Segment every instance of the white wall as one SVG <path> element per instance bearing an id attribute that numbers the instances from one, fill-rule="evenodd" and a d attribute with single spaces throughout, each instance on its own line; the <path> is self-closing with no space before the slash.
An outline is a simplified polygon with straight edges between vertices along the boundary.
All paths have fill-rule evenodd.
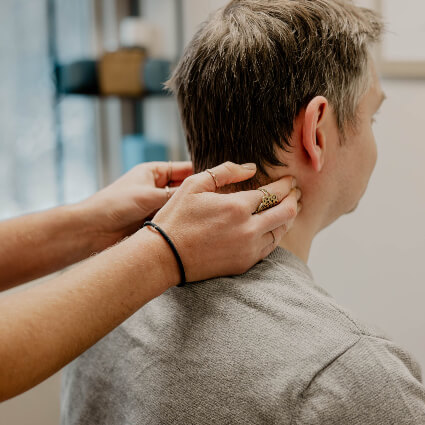
<path id="1" fill-rule="evenodd" d="M 0 425 L 58 425 L 60 414 L 60 391 L 60 374 L 57 374 L 44 382 L 34 389 L 29 391 L 24 394 L 6 402 L 0 404 Z"/>

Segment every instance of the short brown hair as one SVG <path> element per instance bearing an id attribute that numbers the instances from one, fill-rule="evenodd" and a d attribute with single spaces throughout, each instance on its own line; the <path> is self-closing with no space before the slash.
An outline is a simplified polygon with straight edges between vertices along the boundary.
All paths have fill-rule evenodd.
<path id="1" fill-rule="evenodd" d="M 294 121 L 299 112 L 317 95 L 325 96 L 335 111 L 338 125 L 342 134 L 347 123 L 355 124 L 357 106 L 361 96 L 367 90 L 369 53 L 369 44 L 377 40 L 382 32 L 382 22 L 372 10 L 354 6 L 350 1 L 336 0 L 233 0 L 225 7 L 214 13 L 202 26 L 188 46 L 168 85 L 176 93 L 195 173 L 228 160 L 239 163 L 256 162 L 261 176 L 267 177 L 264 165 L 283 165 L 276 156 L 275 147 L 289 151 Z M 256 185 L 252 180 L 250 186 Z"/>

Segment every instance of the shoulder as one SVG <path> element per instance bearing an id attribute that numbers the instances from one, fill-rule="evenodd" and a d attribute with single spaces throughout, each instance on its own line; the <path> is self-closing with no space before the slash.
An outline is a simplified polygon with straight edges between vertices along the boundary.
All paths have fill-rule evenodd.
<path id="1" fill-rule="evenodd" d="M 389 340 L 374 336 L 362 335 L 357 342 L 345 351 L 331 363 L 317 373 L 303 392 L 298 403 L 294 424 L 357 424 L 361 425 L 372 424 L 425 424 L 425 390 L 422 384 L 420 368 L 408 353 Z"/>

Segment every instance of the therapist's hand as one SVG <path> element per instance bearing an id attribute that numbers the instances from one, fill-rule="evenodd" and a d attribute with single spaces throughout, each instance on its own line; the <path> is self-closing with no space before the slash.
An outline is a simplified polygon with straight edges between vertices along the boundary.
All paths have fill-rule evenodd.
<path id="1" fill-rule="evenodd" d="M 295 181 L 290 175 L 263 187 L 270 192 L 277 195 L 280 204 L 258 214 L 252 214 L 260 204 L 264 194 L 258 190 L 253 190 L 227 194 L 216 193 L 216 185 L 212 176 L 206 171 L 187 178 L 176 193 L 154 217 L 152 221 L 160 226 L 169 236 L 174 243 L 182 259 L 185 269 L 187 281 L 196 281 L 219 276 L 240 274 L 246 271 L 274 250 L 293 223 L 299 209 L 298 204 L 300 193 L 295 187 Z M 228 162 L 212 169 L 220 187 L 246 180 L 254 176 L 256 172 L 255 164 L 243 166 Z M 175 276 L 174 284 L 179 283 L 179 275 L 177 264 L 169 247 L 156 230 L 146 227 L 134 236 L 156 237 L 167 255 L 158 267 L 167 276 Z"/>
<path id="2" fill-rule="evenodd" d="M 147 218 L 151 216 L 167 202 L 169 196 L 173 195 L 184 179 L 193 174 L 193 170 L 191 161 L 184 162 L 172 162 L 171 173 L 171 181 L 168 180 L 170 172 L 168 162 L 151 162 L 138 165 L 113 183 L 81 203 L 77 206 L 88 222 L 88 226 L 99 242 L 99 251 L 111 245 L 136 232 Z M 170 191 L 168 196 L 165 186 L 170 185 Z"/>

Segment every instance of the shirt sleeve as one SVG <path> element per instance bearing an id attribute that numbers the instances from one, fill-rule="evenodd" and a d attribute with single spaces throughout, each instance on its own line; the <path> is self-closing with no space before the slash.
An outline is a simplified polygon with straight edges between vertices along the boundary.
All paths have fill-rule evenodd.
<path id="1" fill-rule="evenodd" d="M 390 341 L 370 336 L 362 336 L 359 341 L 316 375 L 304 392 L 299 402 L 293 424 L 324 425 L 342 424 L 347 425 L 408 425 L 425 424 L 425 389 L 422 384 L 420 368 L 410 355 Z"/>

